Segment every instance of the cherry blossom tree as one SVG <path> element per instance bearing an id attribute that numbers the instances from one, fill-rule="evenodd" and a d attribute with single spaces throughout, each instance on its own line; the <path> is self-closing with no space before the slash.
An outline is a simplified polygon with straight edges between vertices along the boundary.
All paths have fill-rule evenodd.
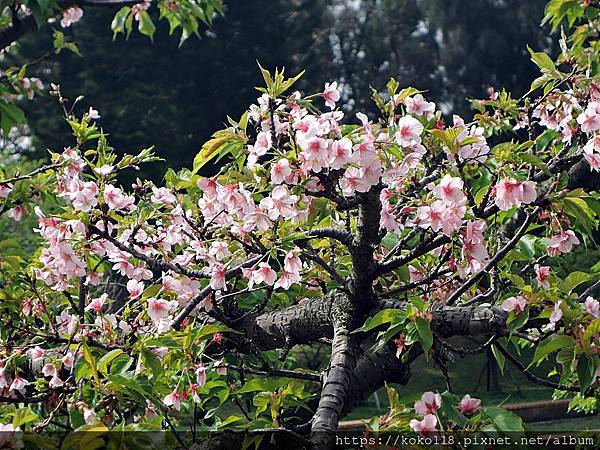
<path id="1" fill-rule="evenodd" d="M 53 89 L 74 135 L 62 151 L 51 152 L 51 164 L 28 174 L 8 174 L 0 183 L 2 211 L 18 221 L 25 214 L 36 214 L 42 248 L 29 257 L 3 250 L 0 381 L 3 431 L 17 433 L 9 439 L 36 439 L 21 430 L 93 430 L 101 439 L 111 439 L 109 431 L 171 430 L 164 438 L 183 448 L 206 433 L 241 429 L 244 433 L 203 438 L 203 448 L 240 448 L 243 440 L 268 448 L 272 436 L 285 438 L 291 447 L 330 447 L 339 420 L 386 383 L 407 384 L 413 363 L 419 357 L 432 360 L 446 376 L 454 354 L 467 356 L 490 349 L 501 366 L 512 364 L 532 382 L 555 389 L 555 396 L 575 395 L 574 404 L 595 408 L 599 391 L 599 276 L 593 271 L 571 273 L 563 279 L 552 270 L 552 260 L 592 241 L 599 217 L 600 89 L 598 82 L 598 2 L 551 0 L 545 20 L 556 29 L 564 26 L 559 56 L 529 50 L 541 73 L 527 96 L 515 100 L 505 90 L 473 103 L 477 112 L 471 121 L 445 117 L 419 90 L 390 81 L 384 91 L 372 93 L 380 115 L 347 117 L 335 107 L 340 95 L 335 80 L 311 96 L 292 91 L 295 78 L 260 68 L 265 83 L 255 104 L 205 144 L 190 169 L 166 171 L 164 187 L 140 179 L 129 188 L 119 184 L 119 174 L 155 160 L 151 150 L 118 158 L 96 122 L 97 110 L 77 114 L 57 87 Z M 374 422 L 378 431 L 522 430 L 521 419 L 498 407 L 481 405 L 480 399 L 452 394 L 450 381 L 448 392 L 425 392 L 414 405 L 402 405 L 399 394 L 388 386 L 391 411 Z M 293 355 L 297 346 L 326 346 L 328 363 L 322 372 L 305 369 Z M 223 166 L 217 176 L 206 178 L 196 174 L 204 164 L 219 160 Z M 530 368 L 545 361 L 554 367 L 546 378 L 534 374 Z M 455 336 L 467 336 L 479 343 L 467 349 L 451 343 Z M 522 349 L 531 349 L 533 358 L 524 361 Z"/>

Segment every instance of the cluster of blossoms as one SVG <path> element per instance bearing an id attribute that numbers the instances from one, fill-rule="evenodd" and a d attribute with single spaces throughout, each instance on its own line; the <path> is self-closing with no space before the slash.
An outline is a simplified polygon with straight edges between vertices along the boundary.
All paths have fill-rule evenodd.
<path id="1" fill-rule="evenodd" d="M 37 345 L 28 351 L 28 355 L 33 372 L 37 373 L 48 379 L 48 385 L 54 389 L 62 387 L 65 384 L 63 378 L 66 378 L 75 361 L 75 356 L 72 352 L 68 351 L 63 354 L 57 353 L 51 354 Z M 0 362 L 0 394 L 11 398 L 15 398 L 17 393 L 24 395 L 27 387 L 32 383 L 15 372 L 12 378 L 7 374 L 4 360 Z"/>
<path id="2" fill-rule="evenodd" d="M 414 419 L 410 420 L 410 426 L 413 431 L 424 434 L 439 431 L 437 430 L 438 420 L 437 413 L 442 405 L 442 398 L 440 394 L 428 391 L 424 393 L 419 401 L 415 402 L 414 407 L 416 414 L 422 417 L 422 420 Z M 458 411 L 467 416 L 475 414 L 480 409 L 481 400 L 474 398 L 467 394 L 461 400 L 457 406 Z"/>
<path id="3" fill-rule="evenodd" d="M 171 407 L 178 411 L 181 409 L 181 403 L 189 398 L 193 400 L 194 403 L 200 403 L 201 401 L 198 390 L 206 385 L 208 377 L 209 371 L 210 370 L 220 376 L 224 376 L 227 375 L 227 367 L 223 360 L 216 360 L 209 367 L 201 363 L 196 366 L 193 371 L 195 376 L 195 382 L 190 382 L 187 390 L 180 387 L 179 383 L 172 392 L 165 396 L 163 400 L 164 405 Z"/>
<path id="4" fill-rule="evenodd" d="M 60 22 L 61 27 L 66 28 L 70 27 L 73 24 L 80 21 L 83 16 L 83 10 L 77 6 L 73 6 L 63 10 L 62 15 Z"/>
<path id="5" fill-rule="evenodd" d="M 42 91 L 44 88 L 44 84 L 39 78 L 35 77 L 24 77 L 20 79 L 21 85 L 26 95 L 29 100 L 33 99 L 36 93 Z"/>

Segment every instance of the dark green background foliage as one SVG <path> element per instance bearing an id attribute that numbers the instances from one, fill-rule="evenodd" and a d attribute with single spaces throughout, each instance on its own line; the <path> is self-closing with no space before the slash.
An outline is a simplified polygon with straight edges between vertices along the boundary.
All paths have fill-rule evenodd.
<path id="1" fill-rule="evenodd" d="M 135 32 L 127 42 L 121 36 L 113 43 L 109 26 L 114 11 L 103 8 L 87 8 L 83 20 L 65 31 L 68 38 L 77 42 L 84 57 L 64 52 L 31 69 L 45 80 L 60 83 L 67 98 L 86 95 L 81 107 L 92 105 L 103 115 L 100 122 L 111 134 L 111 140 L 120 152 L 132 152 L 152 144 L 171 167 L 189 166 L 202 143 L 225 123 L 227 114 L 237 119 L 258 94 L 253 88 L 260 83 L 256 60 L 266 67 L 285 66 L 290 75 L 307 69 L 299 88 L 312 92 L 322 88 L 324 81 L 345 82 L 344 108 L 350 121 L 357 110 L 373 112 L 369 85 L 382 88 L 392 75 L 403 85 L 412 85 L 428 90 L 428 97 L 444 106 L 444 110 L 470 116 L 468 99 L 485 97 L 488 86 L 507 87 L 517 96 L 525 92 L 536 71 L 525 49 L 525 42 L 535 49 L 547 49 L 549 40 L 545 30 L 539 28 L 545 0 L 485 0 L 467 1 L 421 0 L 226 0 L 226 12 L 201 39 L 190 39 L 179 49 L 177 36 L 169 37 L 167 28 L 162 22 L 152 44 Z M 42 156 L 46 148 L 61 149 L 69 132 L 61 118 L 54 98 L 48 97 L 25 105 L 38 157 Z M 50 33 L 36 33 L 24 40 L 19 55 L 27 60 L 33 60 L 52 49 Z M 143 169 L 142 177 L 160 178 L 167 166 L 156 164 Z"/>

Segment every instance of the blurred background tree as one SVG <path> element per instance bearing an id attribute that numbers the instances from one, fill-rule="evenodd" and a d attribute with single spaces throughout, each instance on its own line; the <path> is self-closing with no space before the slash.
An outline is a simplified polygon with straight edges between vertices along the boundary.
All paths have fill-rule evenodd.
<path id="1" fill-rule="evenodd" d="M 480 0 L 473 2 L 448 2 L 443 0 L 226 0 L 225 16 L 217 19 L 201 39 L 189 39 L 178 49 L 178 37 L 170 37 L 165 23 L 160 22 L 152 45 L 145 37 L 134 33 L 128 41 L 121 36 L 114 41 L 110 37 L 110 23 L 115 11 L 104 8 L 89 8 L 81 21 L 65 31 L 68 38 L 77 42 L 83 57 L 66 51 L 35 66 L 43 81 L 59 83 L 68 96 L 86 95 L 82 106 L 93 105 L 102 115 L 100 123 L 110 130 L 118 151 L 129 152 L 152 145 L 171 167 L 189 166 L 202 143 L 226 121 L 226 114 L 236 110 L 240 114 L 259 94 L 249 87 L 260 83 L 256 60 L 266 67 L 283 66 L 291 74 L 307 69 L 299 87 L 311 91 L 322 88 L 324 81 L 338 80 L 344 88 L 344 109 L 351 121 L 354 110 L 374 110 L 369 101 L 369 83 L 381 89 L 392 75 L 403 85 L 413 85 L 428 91 L 426 96 L 441 104 L 446 112 L 470 116 L 468 98 L 485 98 L 489 86 L 508 88 L 516 95 L 526 92 L 536 70 L 524 48 L 525 43 L 538 50 L 551 46 L 546 30 L 538 28 L 546 0 Z M 48 97 L 24 105 L 33 141 L 33 157 L 44 156 L 46 148 L 61 149 L 67 129 L 57 113 L 55 99 Z M 20 57 L 32 61 L 52 49 L 49 33 L 38 33 L 25 37 L 18 52 Z M 155 165 L 143 171 L 142 176 L 159 180 L 167 166 Z"/>

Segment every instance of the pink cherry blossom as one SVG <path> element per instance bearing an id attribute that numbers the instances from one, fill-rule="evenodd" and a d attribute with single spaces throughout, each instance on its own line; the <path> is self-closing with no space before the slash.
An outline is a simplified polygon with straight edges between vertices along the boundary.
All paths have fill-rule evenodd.
<path id="1" fill-rule="evenodd" d="M 144 289 L 145 286 L 143 282 L 136 280 L 129 280 L 126 285 L 127 291 L 128 291 L 130 295 L 129 296 L 130 299 L 134 299 L 138 297 L 143 293 Z"/>
<path id="2" fill-rule="evenodd" d="M 506 178 L 499 181 L 494 187 L 495 197 L 495 202 L 500 210 L 507 211 L 514 207 L 519 207 L 523 204 L 529 204 L 535 201 L 537 197 L 536 187 L 536 183 L 532 181 L 518 181 L 512 178 Z"/>
<path id="3" fill-rule="evenodd" d="M 583 156 L 590 166 L 590 170 L 600 171 L 600 153 L 599 153 L 586 145 L 584 148 Z"/>
<path id="4" fill-rule="evenodd" d="M 83 410 L 83 414 L 84 420 L 86 424 L 91 425 L 95 424 L 97 420 L 95 411 L 92 409 L 88 407 L 84 407 Z"/>
<path id="5" fill-rule="evenodd" d="M 507 299 L 503 302 L 501 306 L 506 312 L 514 311 L 516 315 L 522 313 L 527 305 L 527 300 L 522 296 L 518 296 L 516 297 L 511 297 Z"/>
<path id="6" fill-rule="evenodd" d="M 536 275 L 536 279 L 539 286 L 545 289 L 550 289 L 550 283 L 549 279 L 550 273 L 550 266 L 539 266 L 537 263 L 534 268 Z"/>
<path id="7" fill-rule="evenodd" d="M 477 412 L 479 408 L 481 403 L 480 399 L 473 398 L 468 394 L 461 399 L 458 405 L 458 410 L 465 415 L 469 415 Z"/>
<path id="8" fill-rule="evenodd" d="M 375 159 L 377 155 L 376 149 L 374 145 L 374 137 L 368 134 L 363 141 L 356 144 L 353 147 L 352 161 L 357 163 L 362 166 L 367 164 Z"/>
<path id="9" fill-rule="evenodd" d="M 255 284 L 259 284 L 264 283 L 268 285 L 273 285 L 277 279 L 277 275 L 275 271 L 266 263 L 260 263 L 257 269 L 252 271 L 252 279 Z"/>
<path id="10" fill-rule="evenodd" d="M 148 314 L 153 321 L 157 322 L 168 317 L 169 314 L 172 309 L 177 306 L 177 302 L 168 301 L 164 299 L 150 298 L 148 301 Z"/>
<path id="11" fill-rule="evenodd" d="M 352 151 L 353 146 L 351 141 L 347 138 L 343 138 L 333 142 L 331 149 L 329 161 L 329 167 L 335 169 L 343 168 L 347 164 L 351 161 L 353 155 Z"/>
<path id="12" fill-rule="evenodd" d="M 412 419 L 409 424 L 412 430 L 419 433 L 427 433 L 436 432 L 437 419 L 435 415 L 431 414 L 428 414 L 420 421 L 416 419 Z"/>
<path id="13" fill-rule="evenodd" d="M 92 107 L 89 107 L 87 114 L 88 118 L 92 120 L 97 120 L 97 119 L 101 118 L 101 116 L 98 111 Z M 112 166 L 103 165 L 102 168 L 106 168 L 110 167 L 110 171 L 103 173 L 99 172 L 98 169 L 96 171 L 100 174 L 104 176 L 105 176 L 112 172 Z"/>
<path id="14" fill-rule="evenodd" d="M 61 361 L 64 367 L 69 369 L 73 366 L 74 362 L 74 357 L 73 353 L 69 352 L 62 358 L 62 360 Z"/>
<path id="15" fill-rule="evenodd" d="M 260 231 L 265 231 L 272 227 L 272 223 L 267 212 L 262 209 L 258 207 L 254 207 L 244 216 L 243 220 L 244 224 L 251 227 L 248 231 L 255 227 Z"/>
<path id="16" fill-rule="evenodd" d="M 342 190 L 343 195 L 347 197 L 352 196 L 356 192 L 366 192 L 367 190 L 363 178 L 361 171 L 355 167 L 348 167 L 344 173 L 344 175 L 340 181 L 340 186 Z"/>
<path id="17" fill-rule="evenodd" d="M 271 184 L 280 184 L 284 182 L 292 173 L 288 159 L 282 158 L 276 163 L 272 165 L 271 170 Z"/>
<path id="18" fill-rule="evenodd" d="M 60 21 L 61 27 L 66 28 L 70 27 L 74 23 L 78 22 L 82 18 L 83 14 L 83 10 L 77 6 L 73 6 L 66 9 L 62 11 L 62 17 Z"/>
<path id="19" fill-rule="evenodd" d="M 299 273 L 295 272 L 290 272 L 284 269 L 282 276 L 275 282 L 274 287 L 276 288 L 289 289 L 292 285 L 301 281 L 301 277 Z"/>
<path id="20" fill-rule="evenodd" d="M 291 195 L 287 187 L 282 185 L 279 185 L 274 188 L 269 197 L 263 198 L 260 202 L 260 207 L 268 212 L 268 215 L 271 220 L 276 220 L 280 217 L 288 219 L 294 216 L 295 210 L 293 206 L 299 199 L 297 195 Z"/>
<path id="21" fill-rule="evenodd" d="M 26 206 L 20 205 L 13 208 L 12 208 L 7 211 L 7 216 L 12 218 L 13 219 L 18 222 L 21 221 L 22 218 L 27 212 Z"/>
<path id="22" fill-rule="evenodd" d="M 205 365 L 201 364 L 195 369 L 196 380 L 197 384 L 202 387 L 206 384 L 207 376 L 207 368 Z"/>
<path id="23" fill-rule="evenodd" d="M 70 188 L 69 197 L 74 208 L 78 209 L 85 212 L 89 211 L 98 204 L 98 187 L 96 183 L 92 181 L 82 183 L 73 183 Z"/>
<path id="24" fill-rule="evenodd" d="M 60 387 L 64 385 L 64 381 L 59 377 L 57 373 L 55 373 L 49 382 L 49 386 L 52 388 L 56 388 Z"/>
<path id="25" fill-rule="evenodd" d="M 421 143 L 421 135 L 424 129 L 423 125 L 416 119 L 410 116 L 404 116 L 399 120 L 396 133 L 395 134 L 396 142 L 403 147 L 409 147 L 415 144 Z"/>
<path id="26" fill-rule="evenodd" d="M 110 209 L 122 209 L 129 208 L 133 207 L 134 201 L 133 196 L 128 196 L 124 195 L 122 191 L 118 188 L 110 184 L 107 184 L 104 189 L 104 200 Z"/>
<path id="27" fill-rule="evenodd" d="M 151 197 L 151 202 L 157 205 L 166 204 L 171 204 L 176 202 L 176 198 L 170 190 L 164 187 L 158 188 L 153 186 L 152 189 L 153 194 Z"/>
<path id="28" fill-rule="evenodd" d="M 549 319 L 551 329 L 555 329 L 556 325 L 561 318 L 563 317 L 563 313 L 561 308 L 562 300 L 559 300 L 554 306 L 554 307 Z"/>
<path id="29" fill-rule="evenodd" d="M 547 245 L 547 251 L 549 256 L 556 256 L 568 253 L 572 250 L 573 246 L 581 243 L 575 234 L 572 230 L 566 230 L 568 231 L 563 231 L 556 235 L 551 238 L 550 239 Z"/>
<path id="30" fill-rule="evenodd" d="M 16 375 L 9 389 L 11 391 L 17 391 L 21 393 L 23 395 L 25 395 L 25 390 L 27 386 L 31 384 L 30 382 L 23 378 L 18 375 Z"/>
<path id="31" fill-rule="evenodd" d="M 94 171 L 99 175 L 103 177 L 105 177 L 114 171 L 114 166 L 108 165 L 106 164 L 101 166 L 94 168 Z"/>
<path id="32" fill-rule="evenodd" d="M 421 416 L 425 416 L 428 414 L 433 414 L 441 407 L 442 401 L 440 394 L 429 391 L 424 393 L 419 401 L 415 402 L 414 407 L 417 414 Z"/>
<path id="33" fill-rule="evenodd" d="M 254 145 L 250 145 L 248 148 L 249 152 L 248 162 L 248 167 L 253 168 L 256 164 L 259 157 L 265 155 L 272 145 L 272 140 L 270 131 L 260 131 L 257 136 Z"/>
<path id="34" fill-rule="evenodd" d="M 396 358 L 400 358 L 400 356 L 407 346 L 406 343 L 406 336 L 403 334 L 401 334 L 393 341 L 396 346 Z"/>
<path id="35" fill-rule="evenodd" d="M 463 191 L 463 183 L 462 179 L 446 174 L 441 180 L 439 184 L 432 191 L 438 198 L 452 205 L 458 205 L 462 204 L 466 201 L 466 197 Z"/>
<path id="36" fill-rule="evenodd" d="M 211 245 L 210 250 L 209 248 L 208 254 L 214 258 L 218 261 L 221 261 L 227 257 L 230 253 L 229 248 L 227 242 L 221 241 L 214 241 Z"/>
<path id="37" fill-rule="evenodd" d="M 307 172 L 311 170 L 315 172 L 320 172 L 323 167 L 325 167 L 329 159 L 329 146 L 330 142 L 329 140 L 314 136 L 309 139 L 299 139 L 298 141 L 299 145 L 302 150 L 301 156 L 303 159 L 303 166 Z"/>
<path id="38" fill-rule="evenodd" d="M 384 205 L 381 211 L 380 226 L 385 229 L 394 233 L 399 234 L 401 233 L 401 229 L 400 224 L 395 214 L 394 209 L 391 205 Z"/>
<path id="39" fill-rule="evenodd" d="M 212 273 L 210 283 L 211 288 L 214 290 L 226 290 L 226 268 L 220 264 L 216 264 L 212 269 Z"/>
<path id="40" fill-rule="evenodd" d="M 425 98 L 421 94 L 417 94 L 414 96 L 405 98 L 404 103 L 406 107 L 406 112 L 410 114 L 425 115 L 429 120 L 433 117 L 435 110 L 435 103 L 431 102 L 427 102 Z"/>
<path id="41" fill-rule="evenodd" d="M 319 94 L 323 97 L 327 106 L 331 109 L 335 109 L 335 104 L 340 98 L 340 92 L 338 91 L 337 82 L 333 81 L 332 83 L 325 83 L 324 91 Z"/>
<path id="42" fill-rule="evenodd" d="M 10 184 L 0 184 L 0 199 L 2 199 L 7 198 L 10 194 L 12 192 L 13 188 Z"/>
<path id="43" fill-rule="evenodd" d="M 36 345 L 34 348 L 30 349 L 29 353 L 31 358 L 33 362 L 43 359 L 45 355 L 45 351 L 40 347 Z"/>
<path id="44" fill-rule="evenodd" d="M 57 373 L 56 368 L 53 363 L 48 363 L 43 366 L 42 371 L 43 375 L 47 377 L 52 377 Z"/>
<path id="45" fill-rule="evenodd" d="M 100 297 L 93 299 L 85 309 L 87 311 L 93 311 L 97 313 L 100 313 L 108 297 L 108 293 L 103 293 Z"/>
<path id="46" fill-rule="evenodd" d="M 301 260 L 299 256 L 300 250 L 296 247 L 285 254 L 284 261 L 284 267 L 286 271 L 298 273 L 302 270 L 302 264 Z"/>
<path id="47" fill-rule="evenodd" d="M 422 228 L 430 228 L 434 231 L 442 230 L 445 234 L 449 236 L 455 231 L 459 229 L 463 222 L 463 218 L 466 212 L 465 205 L 457 206 L 450 205 L 442 200 L 437 200 L 430 206 L 419 207 L 417 211 L 417 217 L 415 222 Z"/>
<path id="48" fill-rule="evenodd" d="M 419 207 L 417 211 L 417 215 L 418 221 L 419 226 L 423 228 L 432 228 L 433 231 L 439 231 L 447 208 L 444 203 L 440 201 L 435 201 L 431 206 L 427 206 Z"/>
<path id="49" fill-rule="evenodd" d="M 164 397 L 163 402 L 165 406 L 172 406 L 175 410 L 179 411 L 181 407 L 181 396 L 178 391 L 176 387 L 171 393 Z"/>
<path id="50" fill-rule="evenodd" d="M 585 309 L 587 313 L 596 318 L 600 317 L 600 302 L 589 295 L 585 301 Z"/>
<path id="51" fill-rule="evenodd" d="M 600 129 L 600 102 L 594 101 L 590 102 L 584 112 L 577 117 L 577 121 L 580 125 L 582 132 L 588 133 Z"/>

